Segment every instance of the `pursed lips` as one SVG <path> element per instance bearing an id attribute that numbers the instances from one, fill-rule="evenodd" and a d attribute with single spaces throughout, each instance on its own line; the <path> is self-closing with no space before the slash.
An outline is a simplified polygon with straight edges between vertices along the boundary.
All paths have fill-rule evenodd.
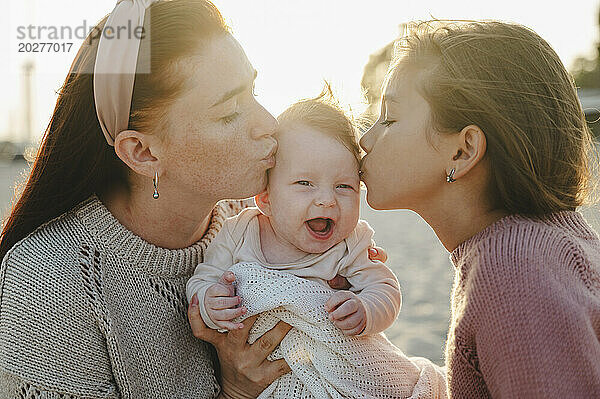
<path id="1" fill-rule="evenodd" d="M 365 155 L 361 160 L 359 166 L 359 176 L 360 176 L 362 180 L 362 178 L 364 175 L 366 170 L 365 165 L 365 161 L 367 156 Z"/>

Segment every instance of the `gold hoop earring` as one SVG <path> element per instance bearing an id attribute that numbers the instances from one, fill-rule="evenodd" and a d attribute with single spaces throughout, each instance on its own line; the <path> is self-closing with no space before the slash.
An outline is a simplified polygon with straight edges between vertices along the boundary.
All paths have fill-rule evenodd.
<path id="1" fill-rule="evenodd" d="M 449 174 L 449 175 L 446 176 L 446 181 L 449 183 L 455 182 L 457 180 L 453 178 L 456 170 L 454 169 L 456 168 L 452 168 L 452 169 Z"/>
<path id="2" fill-rule="evenodd" d="M 159 178 L 157 170 L 153 179 L 154 190 L 153 197 L 154 199 L 158 199 L 159 198 L 158 187 Z"/>

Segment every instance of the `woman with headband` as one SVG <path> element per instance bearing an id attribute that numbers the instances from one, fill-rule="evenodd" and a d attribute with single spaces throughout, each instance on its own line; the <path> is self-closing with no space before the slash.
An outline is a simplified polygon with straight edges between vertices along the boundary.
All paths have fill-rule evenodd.
<path id="1" fill-rule="evenodd" d="M 256 73 L 237 41 L 230 34 L 218 10 L 206 0 L 141 1 L 120 1 L 111 14 L 97 25 L 79 51 L 64 84 L 31 173 L 4 226 L 0 248 L 0 398 L 175 398 L 254 397 L 276 378 L 290 370 L 283 360 L 269 362 L 266 358 L 286 334 L 290 326 L 280 323 L 251 346 L 246 341 L 253 319 L 249 319 L 242 330 L 223 335 L 203 327 L 195 298 L 188 310 L 184 286 L 223 221 L 245 207 L 244 201 L 219 201 L 226 198 L 248 198 L 264 190 L 267 170 L 274 165 L 276 120 L 254 99 L 253 84 Z M 212 342 L 218 353 L 220 368 L 213 347 L 193 336 Z M 194 333 L 188 323 L 188 311 Z"/>

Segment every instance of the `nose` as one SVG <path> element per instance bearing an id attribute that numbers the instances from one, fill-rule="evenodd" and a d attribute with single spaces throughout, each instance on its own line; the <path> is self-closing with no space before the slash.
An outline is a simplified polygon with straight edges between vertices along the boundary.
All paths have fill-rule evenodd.
<path id="1" fill-rule="evenodd" d="M 335 206 L 336 202 L 335 196 L 331 190 L 325 189 L 321 189 L 317 194 L 314 201 L 315 205 L 319 207 L 329 208 Z"/>
<path id="2" fill-rule="evenodd" d="M 374 124 L 369 128 L 361 138 L 359 142 L 360 146 L 367 154 L 372 151 L 374 145 L 376 141 L 376 136 L 377 124 Z"/>
<path id="3" fill-rule="evenodd" d="M 277 120 L 261 105 L 257 102 L 257 107 L 258 107 L 255 119 L 255 123 L 251 131 L 252 136 L 254 139 L 271 138 L 275 133 L 277 129 L 278 125 Z"/>

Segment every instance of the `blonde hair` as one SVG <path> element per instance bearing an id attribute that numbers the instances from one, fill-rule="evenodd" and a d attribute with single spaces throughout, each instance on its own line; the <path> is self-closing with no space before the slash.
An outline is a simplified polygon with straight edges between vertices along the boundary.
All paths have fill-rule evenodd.
<path id="1" fill-rule="evenodd" d="M 495 206 L 513 213 L 536 215 L 565 210 L 573 210 L 590 200 L 596 185 L 595 177 L 598 164 L 598 158 L 573 81 L 555 52 L 548 43 L 533 31 L 520 25 L 491 21 L 487 22 L 459 21 L 450 22 L 431 21 L 411 25 L 409 33 L 397 43 L 396 58 L 389 75 L 392 79 L 395 73 L 416 72 L 417 88 L 431 108 L 431 128 L 444 133 L 458 132 L 470 124 L 478 125 L 485 134 L 487 142 L 486 156 L 490 164 L 490 196 Z"/>
<path id="2" fill-rule="evenodd" d="M 281 127 L 295 123 L 303 124 L 309 127 L 336 138 L 353 154 L 360 164 L 361 156 L 360 148 L 358 144 L 357 131 L 353 118 L 344 111 L 335 97 L 329 84 L 326 83 L 324 89 L 317 97 L 309 99 L 302 100 L 293 104 L 280 114 L 277 119 Z"/>

